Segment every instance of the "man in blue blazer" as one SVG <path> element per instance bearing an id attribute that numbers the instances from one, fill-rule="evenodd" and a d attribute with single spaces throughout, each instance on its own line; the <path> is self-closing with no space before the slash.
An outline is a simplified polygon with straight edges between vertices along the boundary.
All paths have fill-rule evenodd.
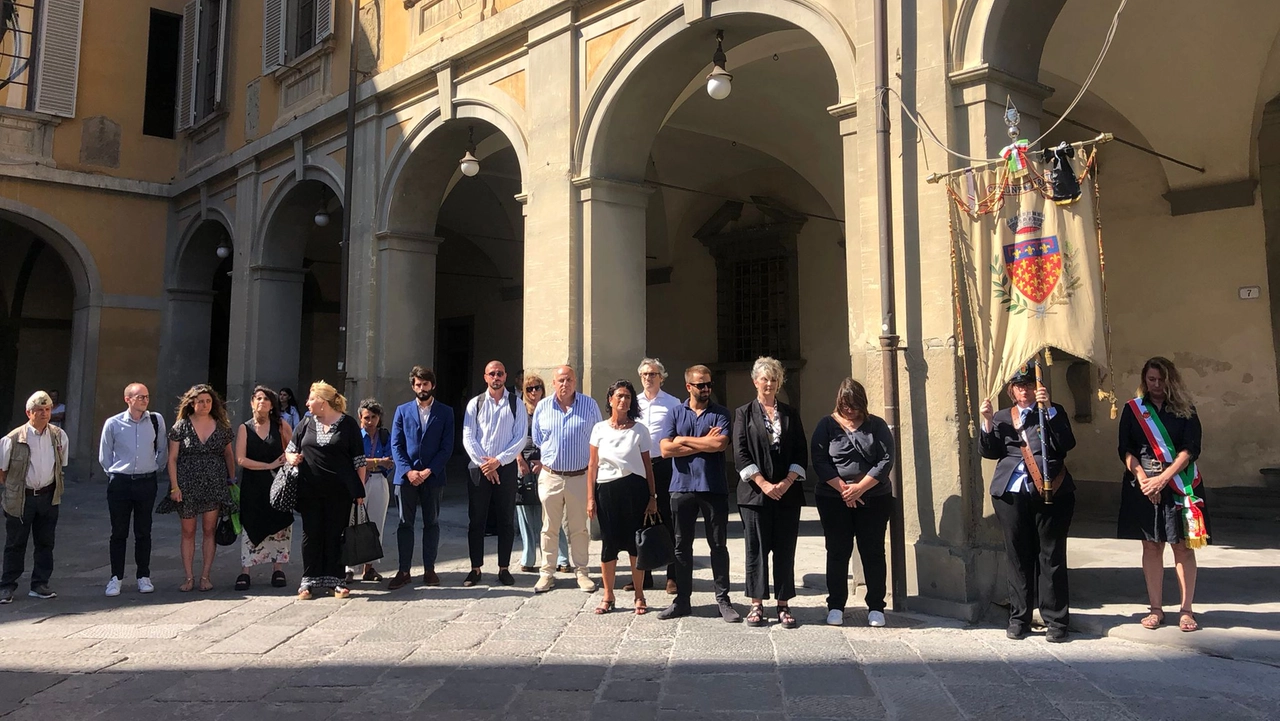
<path id="1" fill-rule="evenodd" d="M 434 399 L 436 377 L 431 369 L 414 366 L 409 376 L 415 399 L 396 408 L 391 432 L 392 454 L 395 465 L 394 483 L 399 506 L 400 522 L 397 530 L 399 570 L 389 583 L 388 590 L 395 590 L 409 584 L 413 553 L 415 518 L 420 507 L 423 515 L 423 584 L 430 586 L 439 585 L 440 580 L 434 569 L 439 543 L 439 511 L 446 478 L 446 464 L 454 451 L 454 413 L 450 407 Z"/>

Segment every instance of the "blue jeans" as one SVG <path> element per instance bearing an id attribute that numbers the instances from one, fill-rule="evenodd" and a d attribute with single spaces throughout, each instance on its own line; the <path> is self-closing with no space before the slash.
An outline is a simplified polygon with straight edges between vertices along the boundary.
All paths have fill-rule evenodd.
<path id="1" fill-rule="evenodd" d="M 440 486 L 434 487 L 428 486 L 425 482 L 417 486 L 406 482 L 396 487 L 400 518 L 397 534 L 399 562 L 399 572 L 409 573 L 411 569 L 414 543 L 414 527 L 418 509 L 421 506 L 423 516 L 422 549 L 424 573 L 433 573 L 438 551 L 440 533 L 439 524 L 439 514 L 444 488 Z"/>
<path id="2" fill-rule="evenodd" d="M 520 564 L 526 567 L 539 567 L 538 556 L 542 526 L 541 505 L 517 505 L 517 513 L 519 530 L 523 545 L 523 549 Z M 559 550 L 557 566 L 568 566 L 568 541 L 562 527 L 559 536 Z"/>

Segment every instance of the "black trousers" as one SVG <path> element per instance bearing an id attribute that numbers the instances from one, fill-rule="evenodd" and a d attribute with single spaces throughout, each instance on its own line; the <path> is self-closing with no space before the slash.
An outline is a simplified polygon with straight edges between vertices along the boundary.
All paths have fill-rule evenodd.
<path id="1" fill-rule="evenodd" d="M 145 475 L 110 474 L 107 489 L 107 499 L 111 525 L 109 549 L 112 576 L 124 579 L 127 541 L 131 522 L 134 530 L 136 578 L 150 577 L 152 515 L 158 492 L 157 474 L 153 473 Z"/>
<path id="2" fill-rule="evenodd" d="M 885 607 L 887 568 L 885 552 L 886 531 L 893 507 L 893 497 L 889 494 L 864 498 L 865 504 L 850 509 L 839 496 L 816 495 L 815 500 L 823 529 L 827 554 L 826 581 L 828 590 L 827 605 L 829 610 L 844 610 L 849 597 L 849 570 L 855 539 L 865 577 L 866 589 L 865 601 L 869 611 L 883 611 Z"/>
<path id="3" fill-rule="evenodd" d="M 738 506 L 743 525 L 746 557 L 746 575 L 745 592 L 749 598 L 765 600 L 770 599 L 769 575 L 770 555 L 773 559 L 773 587 L 779 604 L 795 597 L 795 556 L 799 527 L 801 506 L 783 506 L 774 502 L 758 506 Z"/>
<path id="4" fill-rule="evenodd" d="M 430 486 L 425 482 L 415 486 L 407 481 L 394 487 L 399 509 L 400 520 L 397 530 L 398 558 L 398 571 L 409 574 L 412 565 L 414 541 L 414 529 L 417 513 L 420 507 L 423 515 L 422 554 L 425 573 L 433 572 L 438 554 L 440 533 L 439 514 L 444 486 Z"/>
<path id="5" fill-rule="evenodd" d="M 46 585 L 51 577 L 54 563 L 53 556 L 55 533 L 60 507 L 53 504 L 53 492 L 39 495 L 26 495 L 22 518 L 5 514 L 6 528 L 6 538 L 3 559 L 3 570 L 0 576 L 0 588 L 15 589 L 25 569 L 25 558 L 28 539 L 34 540 L 31 588 Z"/>
<path id="6" fill-rule="evenodd" d="M 729 556 L 727 545 L 728 495 L 722 493 L 700 492 L 672 492 L 671 496 L 671 512 L 674 520 L 677 593 L 675 603 L 688 607 L 690 603 L 693 583 L 693 568 L 692 549 L 697 518 L 700 512 L 704 520 L 705 535 L 710 549 L 710 557 L 715 589 L 715 597 L 719 603 L 729 603 Z"/>
<path id="7" fill-rule="evenodd" d="M 492 514 L 496 514 L 496 527 L 498 539 L 498 552 L 497 559 L 499 568 L 505 568 L 509 566 L 515 535 L 515 509 L 519 476 L 517 463 L 513 462 L 498 468 L 499 484 L 494 484 L 482 474 L 479 468 L 469 468 L 470 480 L 468 487 L 469 508 L 468 541 L 470 560 L 473 568 L 483 567 L 486 528 Z"/>
<path id="8" fill-rule="evenodd" d="M 1039 606 L 1042 619 L 1047 627 L 1067 629 L 1069 623 L 1069 594 L 1067 559 L 1067 538 L 1075 503 L 1074 494 L 1056 495 L 1052 504 L 1046 505 L 1038 493 L 1006 493 L 993 499 L 993 506 L 1004 535 L 1009 589 L 1010 621 L 1030 624 L 1034 607 Z"/>
<path id="9" fill-rule="evenodd" d="M 341 560 L 341 534 L 350 523 L 353 500 L 345 485 L 336 480 L 305 480 L 299 484 L 297 506 L 302 522 L 302 542 L 303 568 L 301 587 L 331 588 L 340 584 L 345 575 L 345 567 Z"/>
<path id="10" fill-rule="evenodd" d="M 651 462 L 655 478 L 655 490 L 659 514 L 665 527 L 672 533 L 674 544 L 674 525 L 671 510 L 671 496 L 669 487 L 672 475 L 672 459 L 666 458 L 653 458 Z M 666 578 L 671 581 L 676 579 L 676 564 L 674 560 L 666 569 Z M 645 571 L 644 588 L 653 588 L 652 571 Z"/>

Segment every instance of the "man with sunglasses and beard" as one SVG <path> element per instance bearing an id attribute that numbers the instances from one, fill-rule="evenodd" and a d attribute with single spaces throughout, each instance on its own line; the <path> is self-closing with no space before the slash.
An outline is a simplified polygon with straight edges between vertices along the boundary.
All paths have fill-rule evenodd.
<path id="1" fill-rule="evenodd" d="M 660 447 L 663 458 L 672 458 L 672 476 L 670 485 L 671 511 L 675 527 L 676 555 L 676 596 L 674 602 L 659 614 L 660 619 L 672 619 L 690 615 L 693 574 L 692 548 L 697 518 L 700 513 L 704 519 L 719 612 L 724 621 L 734 624 L 742 620 L 729 599 L 729 556 L 727 547 L 728 487 L 724 454 L 731 440 L 729 409 L 711 401 L 711 370 L 704 365 L 694 365 L 684 372 L 689 399 L 668 413 Z"/>

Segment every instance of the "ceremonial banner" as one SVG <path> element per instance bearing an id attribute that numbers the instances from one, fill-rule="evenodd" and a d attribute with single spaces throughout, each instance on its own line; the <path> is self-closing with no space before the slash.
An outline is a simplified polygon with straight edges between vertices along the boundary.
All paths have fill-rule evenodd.
<path id="1" fill-rule="evenodd" d="M 1076 196 L 1055 199 L 1053 172 L 1042 167 L 1037 156 L 1017 179 L 1008 166 L 965 173 L 948 178 L 957 255 L 971 310 L 977 350 L 978 384 L 982 399 L 994 399 L 1017 369 L 1045 348 L 1056 348 L 1090 362 L 1110 373 L 1105 334 L 1102 262 L 1090 162 L 1086 164 Z M 1076 172 L 1067 161 L 1065 172 Z"/>

